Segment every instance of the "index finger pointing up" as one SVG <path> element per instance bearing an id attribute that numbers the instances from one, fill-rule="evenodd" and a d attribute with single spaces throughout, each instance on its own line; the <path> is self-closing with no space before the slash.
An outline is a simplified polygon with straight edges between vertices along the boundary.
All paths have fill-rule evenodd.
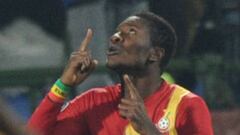
<path id="1" fill-rule="evenodd" d="M 82 51 L 86 51 L 88 45 L 92 38 L 93 34 L 92 30 L 90 28 L 89 30 L 88 28 L 87 33 L 85 37 L 80 46 L 79 50 Z"/>
<path id="2" fill-rule="evenodd" d="M 128 93 L 129 91 L 130 98 L 135 99 L 141 99 L 141 97 L 138 91 L 132 82 L 127 74 L 126 73 L 123 77 L 124 80 L 127 87 Z"/>

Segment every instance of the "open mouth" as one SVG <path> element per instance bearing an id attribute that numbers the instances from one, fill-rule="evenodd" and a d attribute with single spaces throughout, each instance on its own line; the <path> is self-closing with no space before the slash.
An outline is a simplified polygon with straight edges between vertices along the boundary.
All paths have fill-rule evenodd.
<path id="1" fill-rule="evenodd" d="M 119 49 L 115 48 L 117 47 L 110 46 L 107 51 L 106 54 L 109 56 L 115 55 L 119 54 Z"/>

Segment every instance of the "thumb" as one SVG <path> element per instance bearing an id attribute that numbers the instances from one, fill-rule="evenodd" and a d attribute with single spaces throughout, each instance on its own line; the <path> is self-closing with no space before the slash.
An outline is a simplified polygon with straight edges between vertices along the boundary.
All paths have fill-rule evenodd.
<path id="1" fill-rule="evenodd" d="M 98 64 L 99 63 L 98 60 L 94 59 L 93 62 L 94 69 Z"/>

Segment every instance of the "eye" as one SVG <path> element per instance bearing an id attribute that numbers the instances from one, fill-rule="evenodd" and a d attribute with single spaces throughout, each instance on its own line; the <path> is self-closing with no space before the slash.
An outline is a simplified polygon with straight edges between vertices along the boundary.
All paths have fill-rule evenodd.
<path id="1" fill-rule="evenodd" d="M 135 35 L 136 34 L 136 30 L 134 28 L 130 28 L 128 31 L 128 34 L 131 35 Z"/>

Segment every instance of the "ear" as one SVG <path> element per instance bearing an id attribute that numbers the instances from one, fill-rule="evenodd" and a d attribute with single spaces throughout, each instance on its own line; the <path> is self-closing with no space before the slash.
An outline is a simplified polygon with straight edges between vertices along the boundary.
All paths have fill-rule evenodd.
<path id="1" fill-rule="evenodd" d="M 151 47 L 149 59 L 150 62 L 154 62 L 161 61 L 165 54 L 165 49 L 158 47 L 153 47 L 152 49 Z"/>

